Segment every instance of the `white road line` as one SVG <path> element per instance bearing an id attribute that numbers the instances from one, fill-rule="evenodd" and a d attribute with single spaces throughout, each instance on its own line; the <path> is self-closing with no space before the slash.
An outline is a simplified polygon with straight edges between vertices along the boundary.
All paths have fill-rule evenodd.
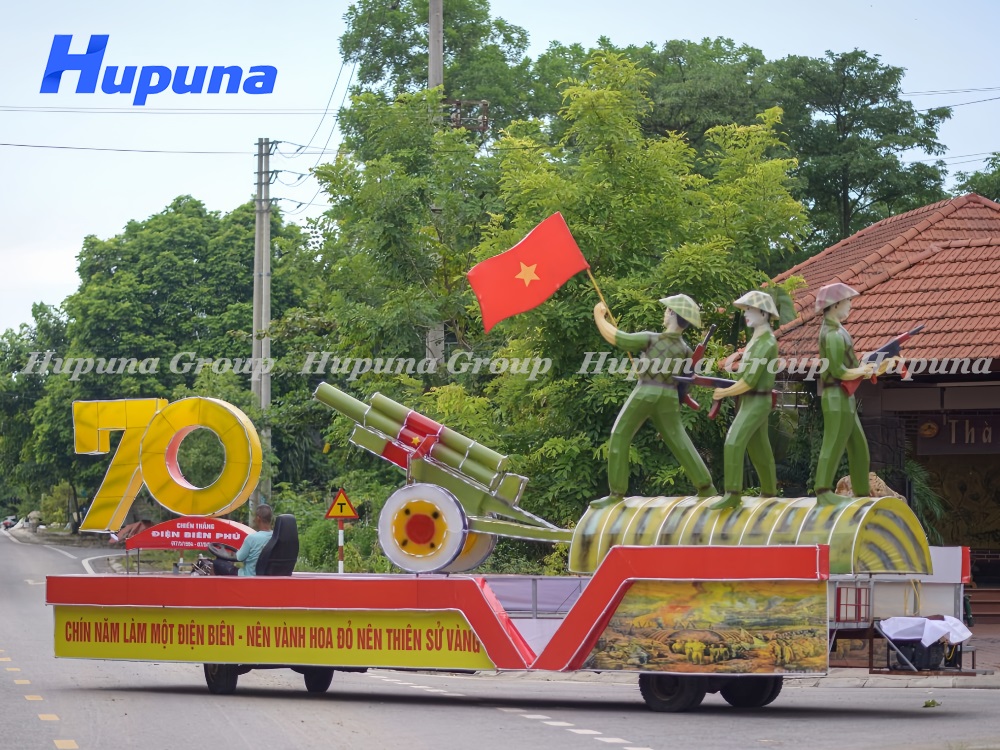
<path id="1" fill-rule="evenodd" d="M 628 744 L 630 741 L 624 739 L 618 738 L 599 737 L 595 737 L 596 740 L 608 743 L 619 744 Z"/>
<path id="2" fill-rule="evenodd" d="M 571 723 L 562 721 L 544 721 L 543 723 L 550 726 L 561 727 L 570 727 L 575 726 Z"/>
<path id="3" fill-rule="evenodd" d="M 507 713 L 523 713 L 527 710 L 519 708 L 498 708 L 497 710 Z"/>
<path id="4" fill-rule="evenodd" d="M 522 718 L 540 720 L 550 719 L 550 717 L 546 715 L 534 714 L 521 714 Z"/>
<path id="5" fill-rule="evenodd" d="M 0 529 L 0 532 L 9 539 L 14 542 L 18 544 L 23 544 L 23 542 L 15 537 L 15 536 L 11 534 L 5 529 Z"/>
<path id="6" fill-rule="evenodd" d="M 43 546 L 66 556 L 72 559 L 78 559 L 77 556 L 63 550 L 55 547 L 51 545 L 46 544 L 41 546 Z"/>
<path id="7" fill-rule="evenodd" d="M 577 734 L 584 735 L 599 735 L 603 733 L 595 730 L 585 729 L 568 729 L 567 731 Z"/>
<path id="8" fill-rule="evenodd" d="M 90 561 L 98 559 L 104 559 L 112 557 L 121 557 L 125 555 L 124 551 L 123 553 L 115 553 L 105 554 L 84 559 L 81 562 L 88 575 L 97 575 L 90 564 Z"/>
<path id="9" fill-rule="evenodd" d="M 652 748 L 646 747 L 628 747 L 623 749 L 624 750 L 653 750 Z"/>

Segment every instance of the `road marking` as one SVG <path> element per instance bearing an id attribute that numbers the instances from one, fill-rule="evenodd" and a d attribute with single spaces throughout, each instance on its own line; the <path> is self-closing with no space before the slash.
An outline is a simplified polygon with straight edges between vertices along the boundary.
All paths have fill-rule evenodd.
<path id="1" fill-rule="evenodd" d="M 543 723 L 550 726 L 561 727 L 570 727 L 575 726 L 571 723 L 562 721 L 544 721 Z"/>
<path id="2" fill-rule="evenodd" d="M 498 710 L 503 712 L 510 713 L 524 713 L 526 709 L 516 708 L 498 708 Z"/>
<path id="3" fill-rule="evenodd" d="M 11 672 L 20 672 L 21 670 L 20 668 L 14 667 L 6 667 L 6 671 Z"/>
<path id="4" fill-rule="evenodd" d="M 587 735 L 599 735 L 603 733 L 595 730 L 585 729 L 570 729 L 566 730 L 576 734 Z"/>
<path id="5" fill-rule="evenodd" d="M 18 544 L 23 544 L 23 542 L 15 537 L 14 535 L 10 534 L 8 530 L 4 529 L 2 530 L 2 534 L 12 541 Z"/>
<path id="6" fill-rule="evenodd" d="M 596 740 L 601 741 L 608 743 L 623 744 L 627 744 L 631 741 L 619 738 L 595 737 Z"/>
<path id="7" fill-rule="evenodd" d="M 451 692 L 445 692 L 441 694 L 443 695 L 453 697 L 465 697 L 464 694 L 457 693 Z"/>
<path id="8" fill-rule="evenodd" d="M 60 720 L 58 716 L 54 714 L 38 714 L 38 718 L 43 721 L 58 721 Z"/>
<path id="9" fill-rule="evenodd" d="M 41 545 L 66 556 L 72 559 L 78 559 L 77 556 L 63 550 L 55 547 L 51 545 Z"/>
<path id="10" fill-rule="evenodd" d="M 427 692 L 434 693 L 447 693 L 447 690 L 438 688 L 425 688 L 426 693 Z"/>
<path id="11" fill-rule="evenodd" d="M 55 747 L 59 750 L 79 750 L 79 746 L 75 741 L 71 740 L 54 740 Z"/>
<path id="12" fill-rule="evenodd" d="M 14 684 L 22 685 L 31 684 L 29 680 L 14 680 Z"/>
<path id="13" fill-rule="evenodd" d="M 81 562 L 88 575 L 97 575 L 90 564 L 90 561 L 100 559 L 108 559 L 112 557 L 120 557 L 125 556 L 126 553 L 115 553 L 111 554 L 105 554 L 84 559 Z"/>
<path id="14" fill-rule="evenodd" d="M 38 581 L 30 579 L 24 579 L 26 584 L 31 585 L 45 585 L 46 581 Z"/>
<path id="15" fill-rule="evenodd" d="M 522 718 L 540 720 L 550 719 L 550 717 L 546 715 L 534 714 L 521 714 Z"/>
<path id="16" fill-rule="evenodd" d="M 29 701 L 42 701 L 43 697 L 39 695 L 24 695 L 25 699 Z"/>
<path id="17" fill-rule="evenodd" d="M 652 748 L 646 747 L 628 747 L 623 749 L 624 750 L 653 750 Z"/>
<path id="18" fill-rule="evenodd" d="M 11 657 L 0 657 L 0 662 L 9 662 L 12 660 Z"/>

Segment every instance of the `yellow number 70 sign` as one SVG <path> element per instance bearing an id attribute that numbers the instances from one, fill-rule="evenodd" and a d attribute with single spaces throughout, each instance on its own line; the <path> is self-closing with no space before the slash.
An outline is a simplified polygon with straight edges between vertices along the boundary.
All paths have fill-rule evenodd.
<path id="1" fill-rule="evenodd" d="M 262 454 L 259 438 L 249 418 L 237 407 L 213 398 L 191 397 L 168 404 L 165 399 L 137 399 L 73 402 L 75 450 L 79 454 L 101 454 L 110 452 L 110 432 L 124 431 L 103 481 L 80 528 L 91 531 L 118 531 L 143 483 L 158 503 L 177 515 L 221 516 L 245 503 L 256 486 L 261 472 Z M 221 442 L 225 452 L 223 469 L 217 480 L 207 487 L 196 487 L 185 478 L 178 463 L 178 449 L 185 436 L 201 428 L 212 430 Z"/>

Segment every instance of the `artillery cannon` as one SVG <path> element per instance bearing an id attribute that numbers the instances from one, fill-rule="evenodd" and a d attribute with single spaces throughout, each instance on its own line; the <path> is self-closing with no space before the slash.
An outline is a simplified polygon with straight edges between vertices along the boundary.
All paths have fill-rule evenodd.
<path id="1" fill-rule="evenodd" d="M 406 485 L 389 496 L 380 514 L 378 526 L 379 541 L 387 557 L 397 566 L 412 572 L 464 572 L 479 566 L 492 552 L 497 536 L 554 542 L 569 542 L 573 534 L 517 507 L 528 478 L 507 471 L 510 459 L 377 392 L 367 404 L 328 384 L 319 384 L 314 398 L 355 422 L 350 441 L 399 467 L 406 472 Z"/>

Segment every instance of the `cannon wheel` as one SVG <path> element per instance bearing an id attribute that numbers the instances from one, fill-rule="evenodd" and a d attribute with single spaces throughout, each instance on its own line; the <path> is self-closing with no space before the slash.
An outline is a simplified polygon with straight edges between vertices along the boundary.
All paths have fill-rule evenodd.
<path id="1" fill-rule="evenodd" d="M 780 676 L 754 676 L 737 678 L 728 681 L 720 690 L 721 697 L 732 706 L 738 708 L 758 708 L 768 705 L 775 700 L 781 691 L 784 679 Z"/>
<path id="2" fill-rule="evenodd" d="M 453 563 L 465 548 L 468 535 L 468 518 L 458 499 L 449 491 L 437 485 L 417 483 L 398 489 L 386 501 L 380 514 L 378 529 L 380 546 L 392 563 L 409 572 L 422 573 L 442 571 Z"/>
<path id="3" fill-rule="evenodd" d="M 447 573 L 459 573 L 473 570 L 484 562 L 494 550 L 497 540 L 496 535 L 473 532 L 468 532 L 466 543 L 456 559 L 440 572 Z"/>
<path id="4" fill-rule="evenodd" d="M 642 697 L 651 710 L 662 712 L 682 712 L 699 706 L 706 695 L 704 681 L 696 677 L 644 673 L 639 675 L 639 686 Z"/>

